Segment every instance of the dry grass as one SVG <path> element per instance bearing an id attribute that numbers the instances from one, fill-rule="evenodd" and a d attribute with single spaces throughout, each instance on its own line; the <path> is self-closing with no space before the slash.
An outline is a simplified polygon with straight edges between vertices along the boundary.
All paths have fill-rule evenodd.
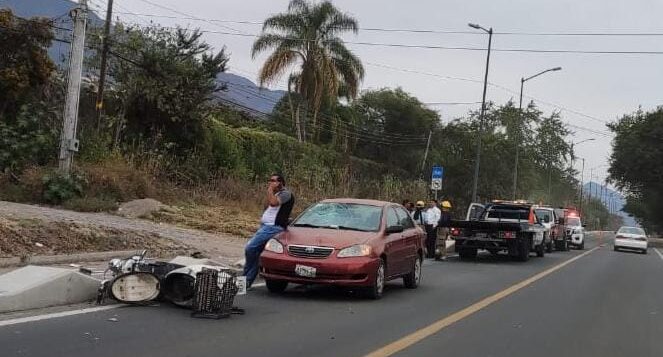
<path id="1" fill-rule="evenodd" d="M 183 227 L 201 230 L 213 233 L 224 233 L 247 238 L 253 235 L 259 224 L 259 220 L 260 214 L 255 211 L 249 211 L 229 205 L 188 205 L 184 206 L 179 206 L 176 210 L 170 211 L 162 211 L 156 212 L 147 218 L 156 222 L 161 222 L 173 224 Z"/>

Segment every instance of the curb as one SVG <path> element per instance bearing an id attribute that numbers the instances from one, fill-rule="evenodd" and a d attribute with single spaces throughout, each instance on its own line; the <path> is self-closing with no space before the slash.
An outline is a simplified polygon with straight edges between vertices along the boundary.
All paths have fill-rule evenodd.
<path id="1" fill-rule="evenodd" d="M 127 257 L 135 254 L 138 250 L 126 250 L 124 251 L 114 251 L 100 252 L 82 253 L 59 255 L 29 256 L 18 257 L 0 258 L 0 268 L 24 266 L 27 265 L 45 265 L 80 262 L 99 261 L 108 260 L 119 257 Z"/>

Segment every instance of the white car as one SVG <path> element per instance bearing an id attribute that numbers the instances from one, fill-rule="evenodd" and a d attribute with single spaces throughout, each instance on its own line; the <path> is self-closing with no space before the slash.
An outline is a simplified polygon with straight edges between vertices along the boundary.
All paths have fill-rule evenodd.
<path id="1" fill-rule="evenodd" d="M 643 229 L 636 227 L 632 227 L 622 226 L 616 233 L 614 244 L 614 250 L 617 251 L 620 249 L 629 249 L 638 250 L 642 252 L 643 254 L 647 254 L 648 242 L 646 233 Z"/>
<path id="2" fill-rule="evenodd" d="M 566 221 L 566 234 L 569 244 L 579 249 L 584 249 L 584 226 L 581 221 L 580 217 L 572 216 L 567 216 Z"/>

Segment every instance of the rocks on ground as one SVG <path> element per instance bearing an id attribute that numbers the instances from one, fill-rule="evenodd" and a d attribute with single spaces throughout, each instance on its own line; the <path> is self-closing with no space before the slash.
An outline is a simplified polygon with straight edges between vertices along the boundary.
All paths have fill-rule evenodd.
<path id="1" fill-rule="evenodd" d="M 131 201 L 121 204 L 117 211 L 119 215 L 129 218 L 143 218 L 150 217 L 154 213 L 162 211 L 169 212 L 177 211 L 174 208 L 164 204 L 154 199 L 147 198 L 145 199 L 140 199 Z"/>

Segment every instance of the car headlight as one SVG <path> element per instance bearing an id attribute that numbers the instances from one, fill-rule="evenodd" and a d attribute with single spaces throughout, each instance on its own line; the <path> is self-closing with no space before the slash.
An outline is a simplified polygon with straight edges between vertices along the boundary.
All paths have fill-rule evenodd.
<path id="1" fill-rule="evenodd" d="M 277 240 L 272 238 L 267 242 L 265 246 L 265 250 L 275 253 L 282 253 L 284 252 L 284 248 L 282 244 Z"/>
<path id="2" fill-rule="evenodd" d="M 359 257 L 366 256 L 370 255 L 371 251 L 371 247 L 369 245 L 360 245 L 355 245 L 342 249 L 336 256 L 340 258 L 349 257 Z"/>

